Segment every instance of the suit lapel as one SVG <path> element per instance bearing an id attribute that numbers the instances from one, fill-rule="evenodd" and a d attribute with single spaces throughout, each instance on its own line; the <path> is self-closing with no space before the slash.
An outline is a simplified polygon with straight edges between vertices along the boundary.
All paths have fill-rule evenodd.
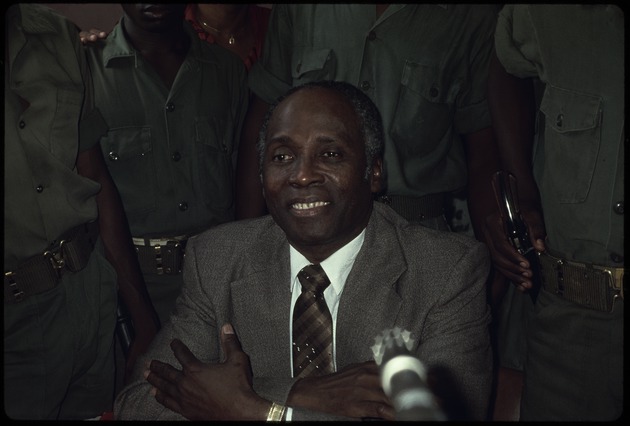
<path id="1" fill-rule="evenodd" d="M 290 344 L 288 328 L 291 295 L 290 290 L 290 273 L 289 246 L 281 230 L 275 226 L 269 229 L 268 234 L 261 236 L 259 244 L 254 244 L 251 249 L 243 253 L 243 259 L 253 260 L 251 273 L 241 279 L 231 283 L 231 292 L 234 324 L 244 351 L 249 355 L 255 376 L 285 376 L 291 373 L 289 360 L 290 352 Z"/>
<path id="2" fill-rule="evenodd" d="M 337 367 L 339 370 L 353 361 L 373 359 L 371 348 L 375 337 L 385 329 L 394 325 L 401 307 L 401 300 L 396 288 L 399 277 L 407 268 L 395 233 L 377 211 L 373 211 L 371 219 L 366 230 L 365 240 L 346 282 L 340 301 L 337 319 L 336 346 L 336 355 Z"/>

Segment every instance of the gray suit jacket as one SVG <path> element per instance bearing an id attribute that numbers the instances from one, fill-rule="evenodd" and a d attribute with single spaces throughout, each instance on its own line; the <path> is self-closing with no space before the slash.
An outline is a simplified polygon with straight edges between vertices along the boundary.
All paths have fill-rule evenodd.
<path id="1" fill-rule="evenodd" d="M 429 367 L 444 372 L 454 381 L 447 386 L 460 392 L 472 419 L 484 420 L 488 406 L 492 373 L 492 358 L 488 330 L 490 316 L 486 301 L 485 282 L 490 266 L 486 247 L 472 238 L 460 234 L 436 231 L 419 225 L 411 225 L 387 206 L 375 203 L 362 246 L 341 295 L 336 326 L 336 354 L 337 368 L 372 359 L 371 347 L 375 337 L 385 329 L 396 326 L 410 330 L 417 340 L 416 355 Z M 199 359 L 205 362 L 219 362 L 223 355 L 220 350 L 219 331 L 222 324 L 230 322 L 234 327 L 243 349 L 250 357 L 256 391 L 262 396 L 284 404 L 293 382 L 290 366 L 289 306 L 291 301 L 289 246 L 284 234 L 270 216 L 220 225 L 188 241 L 184 273 L 185 284 L 169 322 L 165 324 L 146 354 L 136 365 L 133 381 L 117 396 L 114 415 L 120 419 L 169 419 L 182 417 L 158 404 L 149 393 L 150 385 L 142 378 L 145 362 L 154 358 L 180 367 L 168 344 L 175 337 L 181 339 Z M 332 419 L 329 415 L 294 409 L 293 419 Z"/>

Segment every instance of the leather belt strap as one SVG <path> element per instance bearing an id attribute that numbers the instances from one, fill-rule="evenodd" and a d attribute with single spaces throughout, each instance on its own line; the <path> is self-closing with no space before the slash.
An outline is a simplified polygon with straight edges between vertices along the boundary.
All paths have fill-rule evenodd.
<path id="1" fill-rule="evenodd" d="M 134 237 L 133 240 L 143 274 L 173 275 L 181 273 L 183 266 L 183 262 L 185 251 L 185 247 L 188 236 L 177 236 L 175 237 L 153 238 Z"/>
<path id="2" fill-rule="evenodd" d="M 94 221 L 76 227 L 65 233 L 42 254 L 33 257 L 24 262 L 13 271 L 4 272 L 4 303 L 9 304 L 19 303 L 29 296 L 41 293 L 56 287 L 65 272 L 77 272 L 86 267 L 98 237 L 98 223 Z"/>
<path id="3" fill-rule="evenodd" d="M 413 197 L 394 195 L 385 195 L 379 196 L 376 200 L 392 207 L 398 213 L 406 219 L 410 221 L 420 221 L 426 219 L 438 217 L 442 216 L 444 212 L 445 193 L 436 193 L 427 195 L 420 197 Z"/>
<path id="4" fill-rule="evenodd" d="M 548 291 L 574 303 L 579 304 L 585 307 L 601 311 L 612 312 L 614 302 L 617 298 L 624 300 L 624 268 L 607 267 L 567 260 L 553 256 L 546 252 L 539 255 L 543 279 L 543 287 Z"/>

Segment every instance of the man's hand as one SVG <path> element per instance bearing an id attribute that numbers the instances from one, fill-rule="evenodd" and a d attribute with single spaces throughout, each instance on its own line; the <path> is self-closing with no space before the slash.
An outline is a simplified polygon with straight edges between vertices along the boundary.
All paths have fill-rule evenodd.
<path id="1" fill-rule="evenodd" d="M 106 38 L 108 34 L 107 32 L 97 29 L 91 29 L 87 31 L 80 31 L 79 35 L 81 43 L 85 45 L 97 42 L 98 40 L 102 40 Z"/>
<path id="2" fill-rule="evenodd" d="M 386 420 L 395 420 L 395 411 L 389 399 L 382 390 L 379 369 L 374 361 L 368 361 L 351 365 L 341 371 L 329 375 L 308 377 L 298 380 L 291 390 L 287 402 L 287 406 L 305 408 L 310 410 L 330 413 L 335 415 L 356 418 L 378 418 Z"/>
<path id="3" fill-rule="evenodd" d="M 532 271 L 531 266 L 526 258 L 517 251 L 510 243 L 508 239 L 506 225 L 503 219 L 497 213 L 487 216 L 484 230 L 485 240 L 491 254 L 496 269 L 500 271 L 503 276 L 513 283 L 520 292 L 527 292 L 532 286 Z M 542 252 L 545 250 L 545 228 L 541 213 L 537 208 L 522 204 L 520 212 L 527 227 L 531 242 L 537 251 Z"/>
<path id="4" fill-rule="evenodd" d="M 265 420 L 271 403 L 258 396 L 253 390 L 251 368 L 248 355 L 243 352 L 231 325 L 225 324 L 221 331 L 221 343 L 226 356 L 225 362 L 216 364 L 206 364 L 197 359 L 179 339 L 172 340 L 171 347 L 175 356 L 182 366 L 182 370 L 156 360 L 151 361 L 148 371 L 145 371 L 145 378 L 153 387 L 151 392 L 159 403 L 191 420 Z"/>

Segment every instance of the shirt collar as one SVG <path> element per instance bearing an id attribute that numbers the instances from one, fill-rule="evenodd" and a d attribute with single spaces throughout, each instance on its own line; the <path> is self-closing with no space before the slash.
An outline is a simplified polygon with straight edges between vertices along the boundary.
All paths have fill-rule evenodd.
<path id="1" fill-rule="evenodd" d="M 365 228 L 360 234 L 351 241 L 320 263 L 331 283 L 331 286 L 337 295 L 340 295 L 345 285 L 346 279 L 353 265 L 357 255 L 362 246 L 365 236 Z M 293 290 L 295 281 L 297 280 L 297 275 L 301 269 L 311 263 L 290 244 L 290 253 L 291 273 L 290 290 Z"/>
<path id="2" fill-rule="evenodd" d="M 123 17 L 114 27 L 112 31 L 107 37 L 105 46 L 103 52 L 103 61 L 106 66 L 109 66 L 111 61 L 118 58 L 127 58 L 134 59 L 134 66 L 138 66 L 138 54 L 135 48 L 129 43 L 124 34 L 122 26 Z M 205 56 L 202 52 L 202 43 L 207 43 L 199 39 L 198 35 L 189 22 L 184 21 L 184 29 L 188 34 L 191 39 L 191 45 L 187 57 L 200 61 L 211 62 L 217 62 L 216 58 L 211 54 Z"/>

